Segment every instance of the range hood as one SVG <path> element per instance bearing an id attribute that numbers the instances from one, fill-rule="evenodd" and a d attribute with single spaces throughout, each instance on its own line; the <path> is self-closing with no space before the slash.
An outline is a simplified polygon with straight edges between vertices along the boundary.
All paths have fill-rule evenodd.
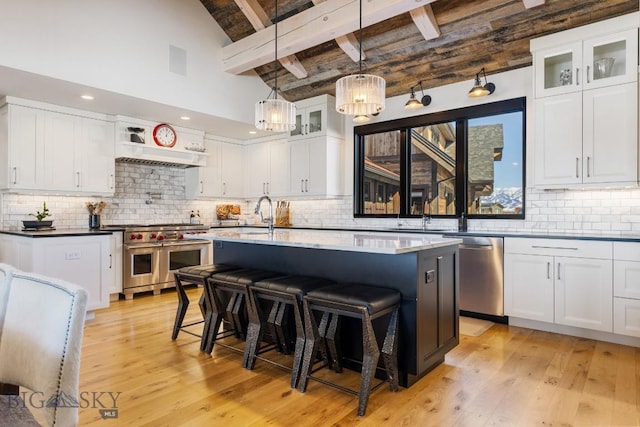
<path id="1" fill-rule="evenodd" d="M 182 168 L 205 166 L 208 154 L 204 152 L 194 151 L 170 147 L 158 147 L 143 143 L 123 142 L 116 143 L 116 161 L 119 162 L 146 165 L 166 166 Z"/>

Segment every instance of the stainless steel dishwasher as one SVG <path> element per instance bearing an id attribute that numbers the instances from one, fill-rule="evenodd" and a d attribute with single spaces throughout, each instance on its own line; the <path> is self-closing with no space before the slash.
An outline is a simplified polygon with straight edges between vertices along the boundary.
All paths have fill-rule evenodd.
<path id="1" fill-rule="evenodd" d="M 464 242 L 459 246 L 460 268 L 459 290 L 460 294 L 460 310 L 466 314 L 479 314 L 483 317 L 505 322 L 503 304 L 504 300 L 503 293 L 503 268 L 504 264 L 503 243 L 503 237 L 457 236 Z"/>

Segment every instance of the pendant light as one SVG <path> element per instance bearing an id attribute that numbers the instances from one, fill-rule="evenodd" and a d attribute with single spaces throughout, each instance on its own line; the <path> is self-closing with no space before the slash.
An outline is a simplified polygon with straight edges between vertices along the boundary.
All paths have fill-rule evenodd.
<path id="1" fill-rule="evenodd" d="M 278 1 L 276 0 L 275 5 L 275 76 L 274 87 L 266 100 L 258 101 L 255 105 L 255 127 L 260 130 L 279 132 L 287 132 L 296 129 L 296 105 L 283 99 L 278 99 L 278 83 L 277 79 L 278 65 Z M 273 94 L 273 98 L 269 97 Z"/>
<path id="2" fill-rule="evenodd" d="M 385 94 L 386 82 L 382 77 L 362 73 L 362 0 L 359 1 L 359 74 L 345 76 L 336 81 L 336 110 L 342 114 L 354 116 L 354 122 L 359 123 L 364 123 L 369 121 L 369 115 L 376 115 L 385 109 Z"/>

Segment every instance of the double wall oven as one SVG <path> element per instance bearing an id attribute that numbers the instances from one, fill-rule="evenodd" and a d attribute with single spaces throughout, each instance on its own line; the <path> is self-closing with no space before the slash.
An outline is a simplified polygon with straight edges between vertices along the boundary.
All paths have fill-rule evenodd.
<path id="1" fill-rule="evenodd" d="M 140 225 L 112 226 L 112 228 L 119 227 L 124 229 L 123 246 L 123 292 L 126 299 L 132 299 L 135 293 L 150 291 L 157 295 L 163 288 L 175 287 L 174 272 L 182 267 L 208 264 L 212 263 L 212 245 L 210 240 L 196 238 L 184 239 L 185 234 L 195 234 L 204 233 L 209 229 L 201 225 L 179 224 L 163 224 L 159 225 Z"/>

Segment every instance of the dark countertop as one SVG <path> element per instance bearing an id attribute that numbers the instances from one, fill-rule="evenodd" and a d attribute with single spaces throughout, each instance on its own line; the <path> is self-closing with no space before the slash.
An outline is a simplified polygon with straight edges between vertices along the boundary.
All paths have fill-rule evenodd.
<path id="1" fill-rule="evenodd" d="M 449 237 L 510 237 L 533 238 L 564 239 L 633 242 L 640 242 L 640 232 L 607 233 L 572 231 L 552 231 L 538 230 L 516 231 L 472 231 L 460 232 L 452 230 L 431 230 L 423 231 L 419 229 L 407 227 L 393 228 L 378 228 L 316 227 L 286 227 L 285 229 L 297 229 L 347 231 L 362 231 L 419 233 L 443 235 Z M 98 230 L 91 230 L 87 228 L 47 230 L 37 231 L 23 231 L 19 229 L 12 229 L 0 230 L 0 234 L 6 234 L 36 238 L 47 237 L 80 236 L 111 234 L 124 230 L 120 228 L 109 227 Z M 244 228 L 266 228 L 261 225 L 249 225 Z M 234 228 L 226 226 L 212 226 L 211 229 L 228 228 Z"/>
<path id="2" fill-rule="evenodd" d="M 357 228 L 325 227 L 321 228 L 315 227 L 285 227 L 295 229 L 315 229 L 341 231 L 370 231 L 400 233 L 398 232 L 411 233 L 438 234 L 447 237 L 507 237 L 534 238 L 586 240 L 609 241 L 640 242 L 640 232 L 605 233 L 576 231 L 552 231 L 538 230 L 516 231 L 472 231 L 438 230 L 436 229 L 423 231 L 422 229 L 409 227 L 389 228 Z M 261 225 L 248 225 L 243 228 L 266 228 Z M 210 228 L 230 228 L 213 226 Z"/>
<path id="3" fill-rule="evenodd" d="M 118 230 L 92 230 L 87 228 L 85 229 L 80 228 L 78 229 L 64 229 L 23 231 L 19 229 L 13 230 L 0 230 L 0 234 L 6 234 L 25 237 L 36 238 L 56 237 L 77 236 L 109 235 L 113 234 L 113 232 Z"/>

